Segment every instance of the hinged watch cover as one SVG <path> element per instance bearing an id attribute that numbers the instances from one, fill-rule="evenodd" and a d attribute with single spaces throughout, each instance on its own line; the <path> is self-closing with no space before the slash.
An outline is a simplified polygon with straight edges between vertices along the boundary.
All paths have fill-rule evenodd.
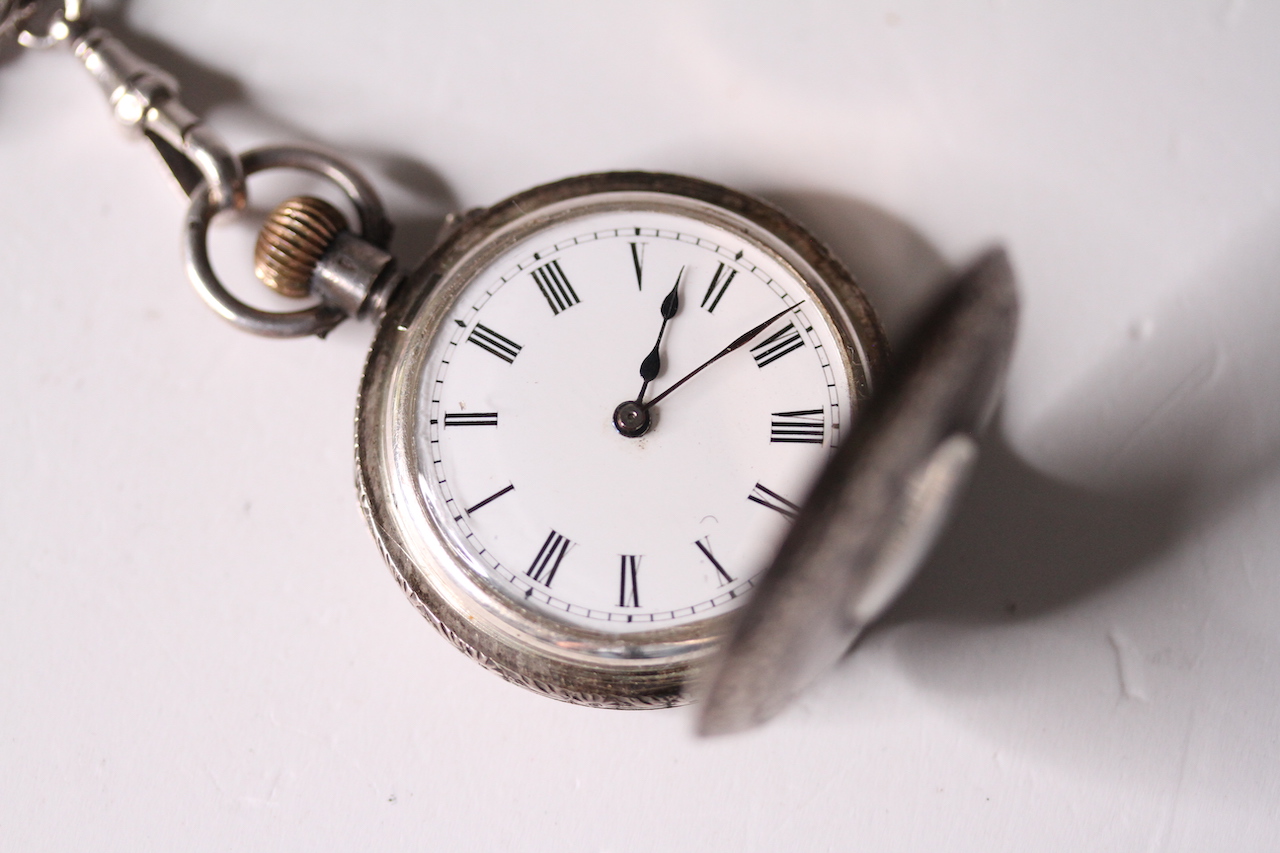
<path id="1" fill-rule="evenodd" d="M 1004 251 L 993 248 L 950 284 L 899 356 L 887 383 L 878 391 L 819 478 L 704 683 L 699 730 L 704 735 L 743 730 L 767 721 L 844 654 L 863 629 L 882 613 L 913 576 L 943 524 L 977 454 L 977 436 L 994 410 L 1014 340 L 1018 304 L 1011 269 Z"/>

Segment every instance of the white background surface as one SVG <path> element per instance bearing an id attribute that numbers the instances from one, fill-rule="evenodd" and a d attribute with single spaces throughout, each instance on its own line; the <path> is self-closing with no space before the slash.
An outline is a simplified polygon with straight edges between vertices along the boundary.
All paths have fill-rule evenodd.
<path id="1" fill-rule="evenodd" d="M 370 329 L 350 323 L 323 342 L 254 340 L 217 321 L 185 284 L 178 245 L 183 207 L 145 145 L 115 131 L 97 89 L 67 54 L 24 55 L 0 65 L 0 579 L 0 847 L 9 850 L 507 849 L 512 850 L 1273 850 L 1280 844 L 1280 416 L 1280 5 L 1264 3 L 634 4 L 139 3 L 113 18 L 120 36 L 182 77 L 190 102 L 238 146 L 309 138 L 356 155 L 393 206 L 406 263 L 423 252 L 441 215 L 566 175 L 622 166 L 687 172 L 768 196 L 805 221 L 853 267 L 896 336 L 935 275 L 995 239 L 1007 244 L 1021 277 L 1025 316 L 1005 407 L 962 512 L 907 597 L 835 672 L 783 717 L 759 732 L 707 743 L 692 738 L 690 710 L 611 714 L 558 704 L 505 684 L 450 648 L 402 599 L 364 529 L 351 486 L 351 405 Z M 248 282 L 247 238 L 230 227 L 218 233 L 218 267 Z"/>

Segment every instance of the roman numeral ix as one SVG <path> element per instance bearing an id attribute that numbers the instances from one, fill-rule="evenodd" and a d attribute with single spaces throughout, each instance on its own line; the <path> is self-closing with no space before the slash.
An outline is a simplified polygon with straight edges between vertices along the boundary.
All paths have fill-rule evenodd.
<path id="1" fill-rule="evenodd" d="M 573 543 L 552 529 L 526 573 L 533 580 L 550 587 L 556 573 L 568 549 Z"/>
<path id="2" fill-rule="evenodd" d="M 758 482 L 748 497 L 749 500 L 775 511 L 791 519 L 795 518 L 799 510 L 799 506 Z"/>
<path id="3" fill-rule="evenodd" d="M 620 559 L 620 589 L 618 607 L 639 607 L 637 579 L 637 571 L 641 557 L 634 555 L 622 555 Z"/>
<path id="4" fill-rule="evenodd" d="M 772 413 L 771 430 L 771 443 L 801 443 L 822 444 L 825 436 L 825 428 L 822 408 L 807 410 L 801 410 Z"/>
<path id="5" fill-rule="evenodd" d="M 546 264 L 531 271 L 531 275 L 555 315 L 581 302 L 556 259 Z"/>
<path id="6" fill-rule="evenodd" d="M 725 263 L 720 263 L 705 294 L 700 306 L 705 309 L 712 314 L 738 271 L 730 268 L 727 275 L 724 275 L 726 268 Z"/>
<path id="7" fill-rule="evenodd" d="M 700 550 L 707 559 L 715 568 L 720 578 L 719 585 L 723 586 L 726 583 L 732 582 L 734 579 L 725 569 L 712 553 L 710 547 L 709 536 L 695 542 L 696 547 Z"/>
<path id="8" fill-rule="evenodd" d="M 507 362 L 512 363 L 522 349 L 522 345 L 517 344 L 508 338 L 481 324 L 477 324 L 467 340 Z"/>
<path id="9" fill-rule="evenodd" d="M 752 357 L 761 369 L 804 345 L 801 334 L 791 322 L 785 327 L 751 348 Z"/>
<path id="10" fill-rule="evenodd" d="M 486 413 L 445 413 L 444 422 L 444 427 L 459 426 L 498 426 L 498 415 L 495 411 Z"/>

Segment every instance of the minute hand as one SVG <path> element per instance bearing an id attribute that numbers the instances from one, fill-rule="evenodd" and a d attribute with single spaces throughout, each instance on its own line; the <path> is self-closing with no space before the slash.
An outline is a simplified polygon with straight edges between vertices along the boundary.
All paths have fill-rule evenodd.
<path id="1" fill-rule="evenodd" d="M 645 408 L 651 408 L 669 395 L 675 390 L 715 362 L 750 342 L 776 320 L 803 304 L 803 300 L 795 305 L 788 307 L 741 335 L 727 346 L 646 404 Z"/>

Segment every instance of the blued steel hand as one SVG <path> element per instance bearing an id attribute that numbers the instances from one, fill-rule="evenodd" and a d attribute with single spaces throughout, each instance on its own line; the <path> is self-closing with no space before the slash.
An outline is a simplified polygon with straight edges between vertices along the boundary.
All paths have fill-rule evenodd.
<path id="1" fill-rule="evenodd" d="M 639 373 L 643 381 L 642 387 L 635 401 L 637 405 L 644 406 L 644 397 L 649 384 L 659 373 L 661 369 L 660 343 L 668 323 L 678 311 L 679 307 L 678 289 L 685 267 L 682 266 L 671 291 L 664 299 L 661 305 L 662 324 L 659 331 L 657 339 L 652 349 L 642 362 Z"/>
<path id="2" fill-rule="evenodd" d="M 646 404 L 639 400 L 621 403 L 613 412 L 613 423 L 619 434 L 634 438 L 644 435 L 651 425 L 650 409 L 690 379 L 720 359 L 747 344 L 782 316 L 798 308 L 803 301 L 784 309 L 740 336 L 727 346 Z M 647 365 L 651 357 L 656 360 L 652 375 L 657 375 L 657 345 L 645 362 Z M 642 365 L 642 377 L 646 380 L 641 392 L 641 399 L 652 376 L 645 376 L 645 365 Z M 675 289 L 667 298 L 670 299 L 675 295 Z M 664 300 L 664 328 L 666 314 Z"/>
<path id="3" fill-rule="evenodd" d="M 708 367 L 715 362 L 750 342 L 775 321 L 800 306 L 802 301 L 779 312 L 740 336 L 723 349 L 675 383 L 648 403 L 645 408 L 654 406 L 694 376 Z"/>

